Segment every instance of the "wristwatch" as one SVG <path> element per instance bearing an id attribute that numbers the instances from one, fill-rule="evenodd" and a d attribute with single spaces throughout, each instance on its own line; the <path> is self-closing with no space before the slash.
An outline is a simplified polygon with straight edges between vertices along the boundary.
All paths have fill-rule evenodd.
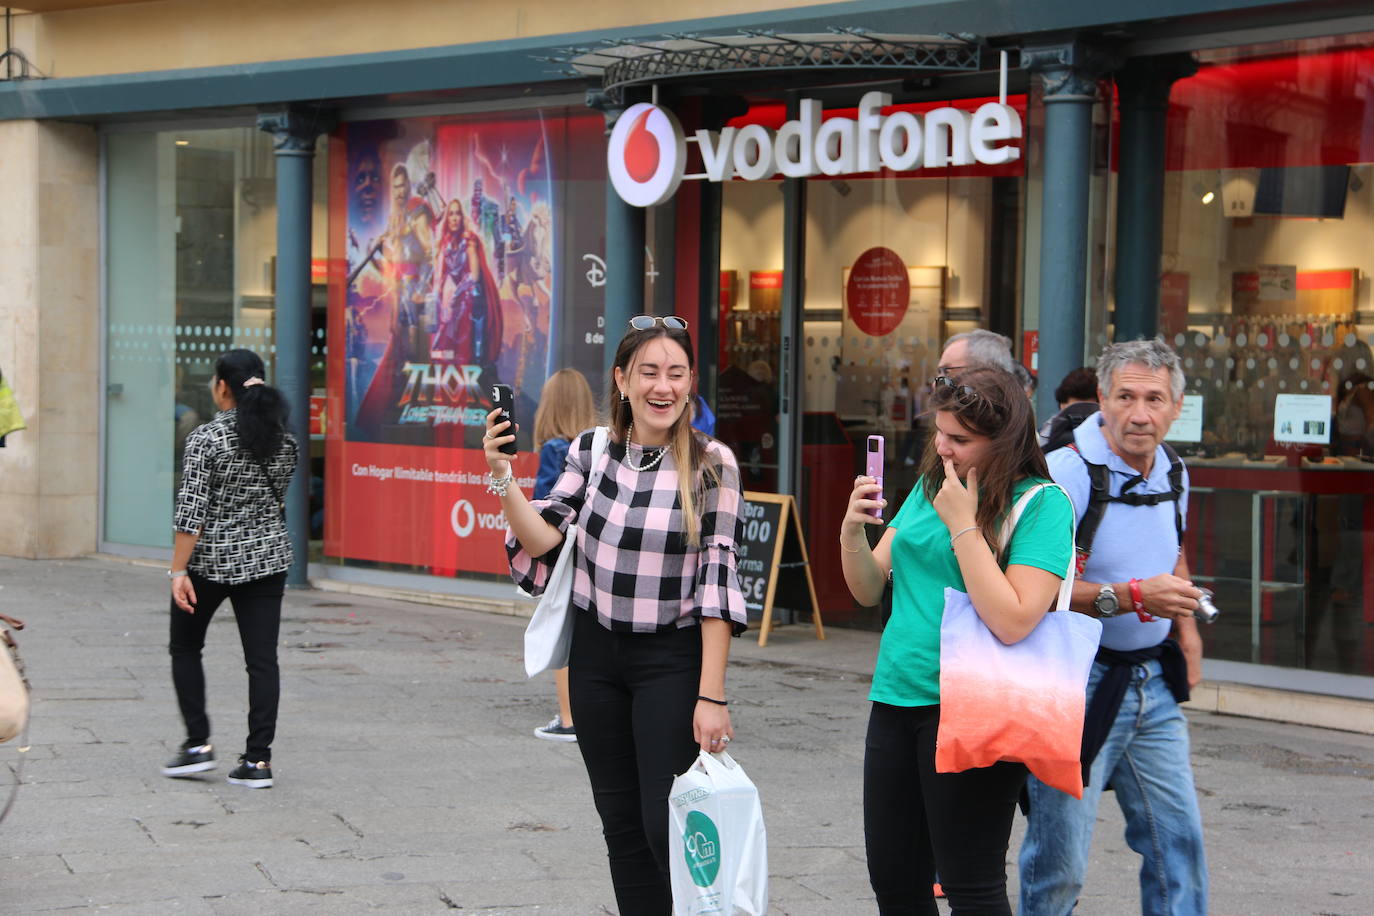
<path id="1" fill-rule="evenodd" d="M 1120 604 L 1114 590 L 1110 584 L 1103 584 L 1092 605 L 1100 618 L 1110 618 L 1116 616 L 1120 610 Z"/>

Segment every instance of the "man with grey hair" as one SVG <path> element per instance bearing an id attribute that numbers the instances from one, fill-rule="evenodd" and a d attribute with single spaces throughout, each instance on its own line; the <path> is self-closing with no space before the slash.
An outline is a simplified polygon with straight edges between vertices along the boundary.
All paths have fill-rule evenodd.
<path id="1" fill-rule="evenodd" d="M 1000 334 L 982 329 L 955 334 L 947 340 L 937 368 L 937 375 L 951 375 L 975 365 L 997 368 L 1015 374 L 1015 362 L 1012 356 L 1010 339 Z"/>
<path id="2" fill-rule="evenodd" d="M 1101 410 L 1075 428 L 1073 444 L 1046 456 L 1052 478 L 1069 493 L 1077 512 L 1078 575 L 1073 585 L 1071 610 L 1103 619 L 1100 647 L 1089 677 L 1083 746 L 1084 792 L 1080 800 L 1029 778 L 1029 827 L 1020 853 L 1020 912 L 1025 916 L 1064 916 L 1073 910 L 1082 887 L 1101 793 L 1110 784 L 1126 819 L 1125 841 L 1144 858 L 1140 874 L 1142 913 L 1199 916 L 1207 912 L 1208 882 L 1201 821 L 1191 769 L 1187 723 L 1179 706 L 1201 679 L 1202 645 L 1194 617 L 1202 592 L 1192 585 L 1181 549 L 1189 481 L 1180 459 L 1162 440 L 1182 407 L 1184 379 L 1177 355 L 1160 339 L 1114 343 L 1105 348 L 1097 364 Z"/>

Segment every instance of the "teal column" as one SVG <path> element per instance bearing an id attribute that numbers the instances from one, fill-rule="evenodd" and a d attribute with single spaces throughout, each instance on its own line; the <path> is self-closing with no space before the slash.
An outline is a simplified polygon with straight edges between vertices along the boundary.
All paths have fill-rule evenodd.
<path id="1" fill-rule="evenodd" d="M 617 347 L 626 331 L 629 320 L 635 315 L 643 313 L 645 277 L 645 214 L 643 209 L 626 203 L 617 193 L 608 178 L 606 184 L 606 211 L 605 258 L 606 264 L 604 361 L 608 369 L 613 363 Z M 603 112 L 608 136 L 629 101 L 622 108 L 598 89 L 587 93 L 587 105 Z"/>
<path id="2" fill-rule="evenodd" d="M 809 180 L 804 178 L 785 178 L 782 183 L 783 203 L 783 285 L 781 297 L 779 374 L 778 379 L 779 396 L 778 493 L 794 495 L 801 518 L 805 518 L 805 503 L 810 497 L 804 476 L 802 457 L 804 438 L 803 346 L 804 334 L 805 273 L 807 241 L 806 232 Z M 800 93 L 792 92 L 787 97 L 787 118 L 799 118 Z"/>
<path id="3" fill-rule="evenodd" d="M 1132 58 L 1115 77 L 1119 100 L 1120 123 L 1117 197 L 1114 340 L 1129 340 L 1154 337 L 1159 331 L 1159 283 L 1162 246 L 1167 108 L 1172 83 L 1195 73 L 1198 66 L 1190 55 L 1180 54 L 1149 58 Z"/>
<path id="4" fill-rule="evenodd" d="M 1041 218 L 1039 386 L 1037 392 L 1037 416 L 1051 417 L 1058 409 L 1053 397 L 1054 388 L 1065 373 L 1084 364 L 1089 188 L 1093 106 L 1096 100 L 1099 69 L 1088 50 L 1076 44 L 1022 50 L 1022 65 L 1038 75 L 1044 88 L 1043 175 L 1043 197 Z"/>
<path id="5" fill-rule="evenodd" d="M 289 587 L 308 587 L 310 434 L 309 427 L 311 384 L 311 307 L 310 288 L 312 173 L 316 137 L 333 128 L 333 115 L 293 108 L 259 114 L 256 125 L 273 136 L 276 161 L 277 253 L 275 272 L 275 382 L 290 406 L 289 428 L 299 443 L 301 456 L 285 498 L 287 527 L 295 559 L 286 579 Z"/>

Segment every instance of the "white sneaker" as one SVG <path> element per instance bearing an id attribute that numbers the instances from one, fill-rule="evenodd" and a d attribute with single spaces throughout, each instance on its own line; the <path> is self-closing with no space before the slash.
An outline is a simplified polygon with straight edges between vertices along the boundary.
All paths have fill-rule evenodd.
<path id="1" fill-rule="evenodd" d="M 577 741 L 575 726 L 564 726 L 561 721 L 561 716 L 556 715 L 547 725 L 534 729 L 533 733 L 536 737 L 554 741 L 573 742 Z"/>

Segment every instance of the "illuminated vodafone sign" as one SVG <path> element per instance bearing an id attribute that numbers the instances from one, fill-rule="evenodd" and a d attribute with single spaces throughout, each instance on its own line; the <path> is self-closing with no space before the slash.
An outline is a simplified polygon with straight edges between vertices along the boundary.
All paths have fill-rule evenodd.
<path id="1" fill-rule="evenodd" d="M 759 181 L 777 174 L 794 178 L 874 172 L 884 168 L 899 172 L 973 164 L 1000 165 L 1019 159 L 1023 127 L 1017 110 L 1002 102 L 988 102 L 971 113 L 949 106 L 919 114 L 903 110 L 884 115 L 881 110 L 891 105 L 891 94 L 871 90 L 860 98 L 857 118 L 823 118 L 820 100 L 801 100 L 798 117 L 774 131 L 756 124 L 713 131 L 699 130 L 689 139 L 669 110 L 645 102 L 631 106 L 618 119 L 608 145 L 608 173 L 617 192 L 627 203 L 642 207 L 657 205 L 670 198 L 684 178 L 721 182 L 736 178 Z M 704 172 L 684 175 L 687 142 L 698 144 Z"/>

